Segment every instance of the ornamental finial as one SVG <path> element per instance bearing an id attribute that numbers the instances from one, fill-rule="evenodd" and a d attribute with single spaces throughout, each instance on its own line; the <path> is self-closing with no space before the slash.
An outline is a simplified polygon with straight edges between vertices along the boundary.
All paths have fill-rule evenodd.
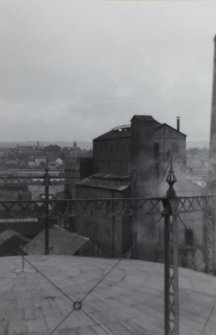
<path id="1" fill-rule="evenodd" d="M 172 155 L 171 153 L 170 162 L 170 169 L 168 175 L 166 179 L 167 184 L 168 182 L 169 187 L 166 194 L 167 198 L 171 198 L 176 197 L 176 193 L 173 187 L 173 186 L 176 182 L 177 180 L 174 173 L 173 168 L 173 162 Z"/>

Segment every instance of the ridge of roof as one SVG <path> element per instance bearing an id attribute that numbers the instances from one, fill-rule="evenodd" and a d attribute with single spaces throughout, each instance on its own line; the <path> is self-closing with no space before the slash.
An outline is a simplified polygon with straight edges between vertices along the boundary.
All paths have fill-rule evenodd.
<path id="1" fill-rule="evenodd" d="M 93 139 L 96 140 L 101 140 L 123 138 L 130 138 L 131 134 L 131 125 L 119 125 L 121 126 L 117 126 L 105 133 Z M 134 115 L 131 120 L 136 119 L 142 121 L 150 122 L 154 122 L 154 127 L 153 132 L 154 132 L 163 127 L 168 127 L 174 131 L 175 131 L 181 135 L 185 136 L 186 137 L 187 135 L 180 131 L 179 131 L 173 127 L 166 123 L 161 123 L 156 120 L 150 115 Z"/>
<path id="2" fill-rule="evenodd" d="M 144 121 L 153 121 L 159 123 L 159 122 L 154 119 L 151 115 L 134 115 L 131 119 L 131 120 L 136 119 Z"/>
<path id="3" fill-rule="evenodd" d="M 96 140 L 102 139 L 121 138 L 126 138 L 130 137 L 131 133 L 131 127 L 124 127 L 118 126 L 120 127 L 116 127 L 105 133 L 93 139 Z"/>
<path id="4" fill-rule="evenodd" d="M 186 137 L 187 135 L 182 132 L 178 130 L 166 123 L 163 123 L 159 125 L 155 130 L 156 131 L 161 128 L 166 126 L 167 127 L 168 127 L 182 135 Z"/>

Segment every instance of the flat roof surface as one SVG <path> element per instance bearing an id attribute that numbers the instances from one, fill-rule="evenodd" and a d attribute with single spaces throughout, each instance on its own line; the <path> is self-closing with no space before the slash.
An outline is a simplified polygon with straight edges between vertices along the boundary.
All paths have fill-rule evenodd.
<path id="1" fill-rule="evenodd" d="M 22 268 L 22 257 L 1 257 L 0 262 L 0 335 L 12 334 L 45 335 L 51 334 L 68 335 L 101 335 L 105 334 L 124 335 L 132 334 L 139 335 L 159 335 L 164 333 L 163 328 L 163 265 L 144 261 L 107 259 L 66 256 L 27 256 L 24 260 L 24 268 Z M 186 269 L 180 268 L 179 280 L 180 290 L 180 335 L 215 335 L 216 323 L 216 278 L 212 276 Z M 80 309 L 79 301 L 82 301 L 82 308 Z"/>

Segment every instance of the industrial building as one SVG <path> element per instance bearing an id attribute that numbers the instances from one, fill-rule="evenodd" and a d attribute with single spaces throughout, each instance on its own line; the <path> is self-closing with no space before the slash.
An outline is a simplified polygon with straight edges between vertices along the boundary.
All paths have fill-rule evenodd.
<path id="1" fill-rule="evenodd" d="M 130 125 L 116 127 L 110 131 L 94 139 L 93 144 L 93 161 L 94 173 L 111 174 L 115 177 L 127 177 L 128 179 L 142 177 L 142 181 L 152 179 L 158 181 L 164 178 L 164 175 L 167 171 L 167 165 L 172 151 L 174 163 L 179 169 L 184 169 L 186 161 L 186 135 L 180 132 L 180 118 L 177 119 L 177 130 L 165 123 L 161 124 L 151 116 L 141 115 L 134 115 Z M 148 187 L 140 191 L 132 191 L 131 196 L 143 195 L 149 195 L 152 193 L 159 194 L 154 190 L 150 191 Z"/>
<path id="2" fill-rule="evenodd" d="M 130 198 L 158 197 L 162 195 L 161 190 L 166 178 L 169 167 L 171 154 L 172 153 L 175 171 L 184 174 L 186 163 L 186 135 L 180 131 L 180 118 L 177 118 L 177 125 L 176 129 L 165 123 L 162 124 L 149 115 L 134 115 L 130 125 L 119 126 L 98 137 L 93 140 L 93 174 L 77 183 L 76 184 L 76 197 L 88 199 L 101 198 Z M 116 256 L 124 254 L 131 246 L 135 237 L 145 235 L 146 241 L 146 247 L 143 251 L 143 243 L 140 243 L 140 247 L 138 251 L 138 258 L 143 257 L 143 252 L 145 258 L 154 259 L 155 257 L 151 252 L 161 238 L 160 225 L 155 226 L 155 216 L 144 218 L 142 210 L 136 213 L 136 218 L 120 216 L 114 218 L 106 217 L 92 217 L 78 219 L 76 223 L 76 230 L 78 233 L 88 237 L 100 245 L 104 252 L 105 256 L 111 255 Z M 155 229 L 148 229 L 153 225 Z"/>
<path id="3" fill-rule="evenodd" d="M 105 191 L 101 196 L 112 197 L 112 191 L 118 192 L 118 196 L 139 197 L 159 196 L 159 185 L 166 177 L 169 166 L 171 153 L 172 153 L 175 170 L 184 171 L 186 163 L 186 135 L 180 131 L 180 118 L 177 119 L 177 128 L 175 129 L 167 124 L 162 124 L 155 120 L 152 116 L 140 115 L 134 115 L 130 125 L 119 126 L 98 137 L 93 140 L 93 175 L 77 184 L 76 189 L 78 195 L 89 196 L 89 191 L 92 197 L 99 196 L 98 188 Z"/>

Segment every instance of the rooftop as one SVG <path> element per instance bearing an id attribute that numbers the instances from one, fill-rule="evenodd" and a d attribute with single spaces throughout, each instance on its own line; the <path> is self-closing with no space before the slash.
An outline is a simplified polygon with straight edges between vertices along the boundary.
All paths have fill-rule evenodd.
<path id="1" fill-rule="evenodd" d="M 2 303 L 0 307 L 0 334 L 45 335 L 51 334 L 58 335 L 101 335 L 105 334 L 122 335 L 134 334 L 139 335 L 163 335 L 163 265 L 155 263 L 141 261 L 74 257 L 70 256 L 26 256 L 23 263 L 21 255 L 16 257 L 2 257 L 0 264 L 0 296 Z M 216 320 L 215 299 L 216 292 L 215 277 L 186 269 L 180 268 L 179 274 L 180 298 L 180 335 L 196 335 L 201 333 L 205 335 L 215 335 Z"/>
<path id="2" fill-rule="evenodd" d="M 94 188 L 107 189 L 121 192 L 122 191 L 127 190 L 129 186 L 129 176 L 119 176 L 112 174 L 100 173 L 98 173 L 84 179 L 81 181 L 76 183 L 76 185 L 83 186 L 93 187 Z"/>
<path id="3" fill-rule="evenodd" d="M 131 126 L 130 124 L 128 125 L 123 125 L 117 126 L 109 131 L 101 135 L 94 139 L 95 140 L 104 140 L 108 139 L 125 138 L 130 138 L 131 136 Z M 181 135 L 186 138 L 186 135 L 180 131 L 172 127 L 165 123 L 162 124 L 155 120 L 152 116 L 146 115 L 134 115 L 132 119 L 130 120 L 135 120 L 154 123 L 154 126 L 153 131 L 157 131 L 162 128 L 167 127 L 171 129 L 180 135 Z"/>
<path id="4" fill-rule="evenodd" d="M 89 238 L 76 234 L 77 233 L 72 233 L 57 225 L 53 225 L 49 230 L 49 238 L 50 254 L 59 255 L 59 254 L 64 255 L 73 255 L 81 249 L 85 244 L 89 242 Z M 43 255 L 44 253 L 45 237 L 45 233 L 43 229 L 41 232 L 26 245 L 23 247 L 24 252 L 30 255 Z"/>

